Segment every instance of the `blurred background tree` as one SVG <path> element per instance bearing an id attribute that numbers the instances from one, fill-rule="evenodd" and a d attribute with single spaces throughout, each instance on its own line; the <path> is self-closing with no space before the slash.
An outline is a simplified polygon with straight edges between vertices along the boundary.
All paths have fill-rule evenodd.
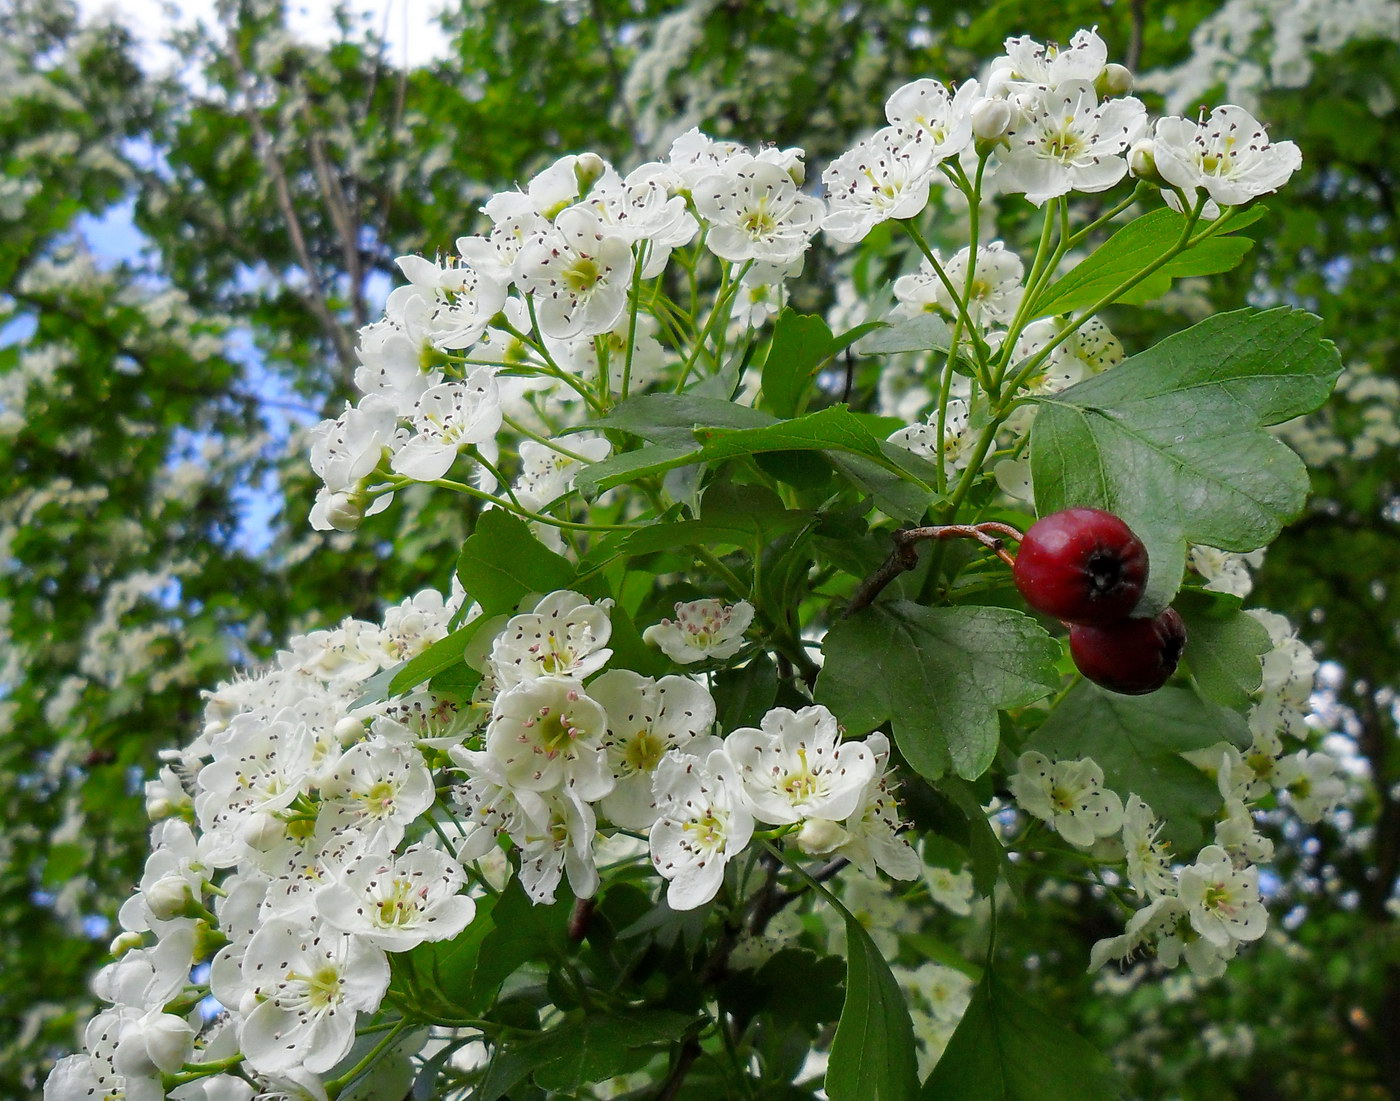
<path id="1" fill-rule="evenodd" d="M 203 688 L 271 655 L 288 632 L 361 614 L 445 579 L 465 519 L 424 495 L 373 519 L 355 536 L 313 532 L 305 521 L 314 490 L 301 433 L 350 394 L 356 328 L 376 318 L 400 253 L 444 251 L 479 226 L 479 202 L 566 152 L 594 149 L 623 168 L 662 151 L 690 125 L 730 139 L 798 145 L 820 166 L 879 122 L 885 95 L 910 78 L 974 73 L 1012 33 L 1059 41 L 1095 23 L 1153 107 L 1191 114 L 1198 103 L 1239 102 L 1304 149 L 1304 170 L 1272 208 L 1245 265 L 1211 284 L 1180 284 L 1149 312 L 1125 313 L 1119 335 L 1130 352 L 1224 304 L 1292 302 L 1320 313 L 1350 368 L 1332 407 L 1284 433 L 1314 469 L 1311 511 L 1270 550 L 1254 595 L 1296 621 L 1326 664 L 1317 707 L 1352 778 L 1349 805 L 1315 828 L 1273 826 L 1278 855 L 1271 934 L 1212 984 L 1179 975 L 1144 983 L 1081 973 L 1089 942 L 1115 931 L 1063 892 L 1032 898 L 1001 949 L 1032 988 L 1114 1056 L 1138 1097 L 1239 1098 L 1400 1097 L 1400 902 L 1400 764 L 1395 696 L 1400 687 L 1400 336 L 1400 298 L 1392 297 L 1400 242 L 1400 3 L 1300 4 L 1287 0 L 940 3 L 879 0 L 853 5 L 814 0 L 463 0 L 443 14 L 451 50 L 431 66 L 402 70 L 372 28 L 342 12 L 330 47 L 298 41 L 278 0 L 228 0 L 215 23 L 171 33 L 179 69 L 158 71 L 119 23 L 80 20 L 70 0 L 7 0 L 0 8 L 0 463 L 0 796 L 7 810 L 0 854 L 0 1096 L 28 1096 L 89 1013 L 88 977 L 106 954 L 115 908 L 137 880 L 148 847 L 141 787 L 166 749 L 191 737 Z M 850 261 L 817 251 L 824 302 L 848 304 Z M 135 242 L 118 260 L 93 249 L 92 241 L 117 230 Z M 1017 214 L 998 223 L 1011 245 L 1025 235 Z"/>

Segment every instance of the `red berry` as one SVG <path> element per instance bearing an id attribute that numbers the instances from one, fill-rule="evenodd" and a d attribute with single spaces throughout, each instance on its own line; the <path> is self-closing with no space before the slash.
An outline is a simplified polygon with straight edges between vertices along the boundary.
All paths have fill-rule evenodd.
<path id="1" fill-rule="evenodd" d="M 1120 518 L 1106 511 L 1090 508 L 1071 508 L 1044 517 L 1033 524 L 1022 539 L 1013 570 L 1014 580 L 1024 599 L 1034 609 L 1068 623 L 1103 624 L 1127 617 L 1140 599 L 1148 576 L 1148 555 L 1144 545 Z"/>
<path id="2" fill-rule="evenodd" d="M 1072 625 L 1070 632 L 1070 651 L 1076 666 L 1085 677 L 1103 687 L 1122 694 L 1138 695 L 1152 692 L 1163 686 L 1175 671 L 1187 640 L 1186 628 L 1180 616 L 1174 609 L 1168 608 L 1154 618 L 1125 619 L 1106 625 Z"/>

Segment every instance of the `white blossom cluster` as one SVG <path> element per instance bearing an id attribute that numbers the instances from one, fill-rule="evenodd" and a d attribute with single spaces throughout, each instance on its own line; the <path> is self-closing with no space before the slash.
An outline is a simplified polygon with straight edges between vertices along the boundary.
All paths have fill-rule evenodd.
<path id="1" fill-rule="evenodd" d="M 1347 791 L 1334 757 L 1304 749 L 1285 757 L 1282 734 L 1305 738 L 1317 661 L 1282 616 L 1263 610 L 1250 610 L 1268 631 L 1273 647 L 1263 658 L 1263 677 L 1247 718 L 1253 741 L 1245 752 L 1227 742 L 1182 756 L 1215 777 L 1222 801 L 1211 844 L 1199 851 L 1193 864 L 1175 863 L 1170 844 L 1160 836 L 1164 826 L 1147 803 L 1133 792 L 1125 800 L 1105 786 L 1103 769 L 1092 759 L 1055 761 L 1034 750 L 1022 754 L 1009 785 L 1020 809 L 1051 826 L 1069 845 L 1100 852 L 1099 841 L 1121 839 L 1127 883 L 1147 904 L 1131 916 L 1124 934 L 1098 942 L 1091 953 L 1091 970 L 1113 959 L 1129 959 L 1146 952 L 1170 968 L 1184 960 L 1195 974 L 1208 979 L 1220 975 L 1241 944 L 1261 937 L 1267 926 L 1267 912 L 1260 897 L 1258 864 L 1272 860 L 1273 842 L 1258 830 L 1252 808 L 1271 793 L 1288 804 L 1303 822 L 1315 823 L 1339 803 Z"/>
<path id="2" fill-rule="evenodd" d="M 606 440 L 550 439 L 571 406 L 595 397 L 639 392 L 682 353 L 659 342 L 657 317 L 628 308 L 634 286 L 660 277 L 673 251 L 703 239 L 705 251 L 735 270 L 731 309 L 760 325 L 779 300 L 782 281 L 801 271 L 802 259 L 826 212 L 823 202 L 803 190 L 802 150 L 767 147 L 756 152 L 691 131 L 674 141 L 667 159 L 642 164 L 624 177 L 595 154 L 565 155 L 519 190 L 497 193 L 481 208 L 492 227 L 482 235 L 458 237 L 452 258 L 400 257 L 397 263 L 409 282 L 389 294 L 384 318 L 361 329 L 355 382 L 363 396 L 336 418 L 324 421 L 312 431 L 311 466 L 324 483 L 311 514 L 313 527 L 353 531 L 364 518 L 387 508 L 396 489 L 412 482 L 434 482 L 446 477 L 463 452 L 472 456 L 485 487 L 494 489 L 498 434 L 506 424 L 535 437 L 520 452 L 521 467 L 514 495 L 527 507 L 544 508 L 567 491 L 578 466 L 606 456 Z"/>
<path id="3" fill-rule="evenodd" d="M 349 1053 L 360 1016 L 378 1010 L 389 986 L 389 955 L 456 936 L 472 921 L 482 886 L 511 873 L 503 855 L 517 849 L 519 881 L 533 902 L 551 903 L 564 876 L 577 897 L 590 897 L 600 885 L 595 856 L 620 830 L 644 833 L 671 907 L 687 910 L 715 898 L 728 863 L 751 843 L 756 825 L 791 832 L 802 852 L 843 857 L 867 872 L 914 878 L 921 862 L 901 836 L 884 735 L 848 742 L 826 708 L 772 709 L 758 726 L 715 735 L 716 705 L 704 683 L 688 675 L 650 677 L 612 665 L 610 605 L 567 590 L 549 593 L 499 624 L 480 642 L 480 685 L 465 705 L 421 687 L 386 701 L 359 705 L 367 680 L 443 639 L 465 598 L 426 591 L 388 611 L 380 625 L 354 619 L 293 639 L 272 668 L 209 693 L 203 732 L 146 786 L 154 845 L 138 888 L 120 910 L 114 962 L 98 973 L 93 989 L 108 1005 L 85 1029 L 85 1052 L 60 1060 L 44 1089 L 48 1101 L 104 1096 L 153 1099 L 167 1096 L 168 1076 L 224 1060 L 243 1065 L 266 1095 L 312 1096 Z M 690 651 L 701 658 L 734 654 L 753 609 L 705 600 L 679 605 L 667 632 L 698 625 L 708 645 Z M 249 1101 L 255 1090 L 245 1079 L 210 1070 L 169 1091 L 171 1098 Z M 202 1004 L 209 994 L 223 1010 L 210 1022 Z M 207 984 L 191 978 L 206 963 Z"/>

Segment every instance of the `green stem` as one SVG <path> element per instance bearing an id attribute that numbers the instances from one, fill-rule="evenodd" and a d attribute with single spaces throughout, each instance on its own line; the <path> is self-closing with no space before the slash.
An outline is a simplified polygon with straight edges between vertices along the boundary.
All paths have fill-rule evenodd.
<path id="1" fill-rule="evenodd" d="M 394 1025 L 363 1059 L 343 1075 L 325 1083 L 326 1094 L 330 1101 L 335 1101 L 346 1085 L 370 1069 L 409 1025 L 408 1019 L 402 1019 Z"/>
<path id="2" fill-rule="evenodd" d="M 630 300 L 629 320 L 620 395 L 624 401 L 629 395 L 633 362 L 642 275 L 642 270 L 649 245 L 648 241 L 642 241 L 634 257 L 634 269 Z"/>
<path id="3" fill-rule="evenodd" d="M 896 219 L 897 222 L 914 242 L 947 292 L 957 308 L 958 317 L 971 336 L 979 361 L 985 361 L 986 348 L 968 314 L 964 298 L 953 285 L 941 263 L 932 251 L 918 229 L 910 219 Z"/>
<path id="4" fill-rule="evenodd" d="M 506 414 L 503 418 L 505 424 L 512 430 L 547 447 L 558 454 L 580 463 L 587 464 L 593 461 L 561 445 L 557 441 L 541 435 Z"/>
<path id="5" fill-rule="evenodd" d="M 583 531 L 634 531 L 649 525 L 643 524 L 589 524 L 563 520 L 517 506 L 494 495 L 465 484 L 445 479 L 438 479 L 425 483 L 416 483 L 410 479 L 404 479 L 397 488 L 413 484 L 427 484 L 451 490 L 495 505 L 528 520 L 539 522 L 566 530 Z"/>

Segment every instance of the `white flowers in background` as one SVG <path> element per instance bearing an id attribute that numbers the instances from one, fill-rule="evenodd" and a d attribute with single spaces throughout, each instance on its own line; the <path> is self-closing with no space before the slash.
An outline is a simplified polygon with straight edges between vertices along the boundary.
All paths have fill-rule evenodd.
<path id="1" fill-rule="evenodd" d="M 926 422 L 912 425 L 891 434 L 888 441 L 934 463 L 942 463 L 946 472 L 950 475 L 964 469 L 970 460 L 977 439 L 971 429 L 969 403 L 962 399 L 951 399 L 947 404 L 944 415 L 944 430 L 942 440 L 938 439 L 937 422 L 938 416 L 937 409 L 930 413 Z"/>
<path id="2" fill-rule="evenodd" d="M 1338 762 L 1327 753 L 1303 751 L 1280 759 L 1275 770 L 1274 781 L 1280 791 L 1286 794 L 1291 805 L 1302 821 L 1309 823 L 1317 823 L 1346 796 L 1345 781 L 1337 774 Z"/>
<path id="3" fill-rule="evenodd" d="M 875 759 L 865 744 L 858 742 L 843 743 L 835 716 L 823 706 L 809 706 L 795 712 L 780 707 L 767 712 L 758 728 L 740 728 L 726 737 L 724 747 L 737 770 L 746 802 L 758 820 L 775 825 L 793 824 L 810 818 L 839 822 L 855 812 L 867 784 L 876 777 Z"/>
<path id="4" fill-rule="evenodd" d="M 1207 118 L 1195 123 L 1179 116 L 1159 119 L 1154 130 L 1153 153 L 1156 169 L 1164 180 L 1182 190 L 1193 203 L 1200 188 L 1204 188 L 1211 200 L 1222 206 L 1242 205 L 1255 197 L 1278 190 L 1301 165 L 1301 152 L 1293 141 L 1270 143 L 1263 126 L 1242 107 L 1228 105 L 1216 107 Z"/>
<path id="5" fill-rule="evenodd" d="M 1051 825 L 1069 843 L 1081 848 L 1090 848 L 1097 839 L 1110 836 L 1121 829 L 1124 821 L 1124 810 L 1121 798 L 1114 791 L 1103 788 L 1103 770 L 1090 758 L 1072 761 L 1052 761 L 1039 752 L 1029 751 L 1020 756 L 1016 773 L 1011 777 L 1009 786 L 1019 806 L 1028 813 Z"/>
<path id="6" fill-rule="evenodd" d="M 708 248 L 722 259 L 734 262 L 753 261 L 785 265 L 801 257 L 821 224 L 824 208 L 822 201 L 802 193 L 785 167 L 745 154 L 737 154 L 718 171 L 699 180 L 693 187 L 695 208 L 709 226 L 705 242 Z"/>
<path id="7" fill-rule="evenodd" d="M 974 882 L 972 872 L 966 868 L 954 869 L 944 865 L 924 865 L 923 870 L 923 880 L 929 891 L 931 899 L 955 915 L 966 916 L 970 915 L 974 892 Z"/>
<path id="8" fill-rule="evenodd" d="M 1188 551 L 1188 565 L 1205 580 L 1205 590 L 1224 593 L 1243 598 L 1253 589 L 1253 582 L 1248 567 L 1262 564 L 1263 552 L 1252 552 L 1246 555 L 1238 554 L 1199 544 L 1192 544 Z"/>
<path id="9" fill-rule="evenodd" d="M 1008 148 L 1000 156 L 995 180 L 1004 192 L 1024 192 L 1028 201 L 1038 206 L 1049 199 L 1074 191 L 1095 193 L 1116 185 L 1128 171 L 1124 154 L 1146 126 L 1145 107 L 1134 97 L 1112 100 L 1100 105 L 1092 83 L 1082 80 L 1068 80 L 1052 88 L 1044 87 L 1027 92 L 1017 100 L 1019 113 L 1007 133 Z"/>
<path id="10" fill-rule="evenodd" d="M 849 860 L 855 867 L 872 877 L 878 868 L 894 879 L 909 880 L 917 878 L 921 868 L 919 856 L 899 831 L 902 825 L 889 767 L 891 749 L 888 736 L 878 731 L 868 736 L 863 743 L 875 762 L 872 775 L 863 788 L 855 808 L 840 825 L 844 837 L 830 851 Z M 804 831 L 817 820 L 813 819 L 804 825 Z"/>
<path id="11" fill-rule="evenodd" d="M 542 231 L 522 246 L 516 265 L 518 286 L 536 299 L 537 320 L 542 335 L 562 339 L 596 335 L 612 328 L 623 314 L 634 269 L 633 249 L 624 235 L 604 222 L 596 211 L 586 206 L 572 206 L 560 213 L 551 228 Z"/>
<path id="12" fill-rule="evenodd" d="M 1301 738 L 1305 738 L 1310 730 L 1306 719 L 1311 712 L 1311 697 L 1319 665 L 1310 648 L 1298 638 L 1292 626 L 1285 617 L 1263 609 L 1250 609 L 1247 613 L 1254 616 L 1268 631 L 1273 647 L 1263 658 L 1263 677 L 1257 699 L 1249 715 L 1250 727 L 1256 734 L 1282 732 Z"/>
<path id="13" fill-rule="evenodd" d="M 312 430 L 310 460 L 312 468 L 325 484 L 318 494 L 310 516 L 312 526 L 318 530 L 354 530 L 364 517 L 384 510 L 392 500 L 392 494 L 383 494 L 370 501 L 362 501 L 363 483 L 379 466 L 387 449 L 391 453 L 401 445 L 406 434 L 399 427 L 394 403 L 370 393 L 356 406 L 348 406 L 337 419 L 323 421 Z"/>
<path id="14" fill-rule="evenodd" d="M 611 444 L 605 438 L 579 435 L 552 442 L 554 446 L 532 440 L 522 440 L 518 448 L 522 468 L 514 486 L 516 496 L 522 506 L 538 512 L 571 490 L 575 476 L 585 465 L 600 461 L 611 452 Z"/>
<path id="15" fill-rule="evenodd" d="M 753 620 L 755 609 L 748 601 L 741 601 L 731 606 L 713 597 L 678 603 L 674 606 L 676 620 L 665 619 L 643 631 L 644 641 L 656 646 L 675 662 L 685 664 L 732 657 L 742 648 L 744 634 Z"/>
<path id="16" fill-rule="evenodd" d="M 1019 256 L 1006 250 L 1001 241 L 977 249 L 971 287 L 967 283 L 970 249 L 964 248 L 942 264 L 947 280 L 962 299 L 966 287 L 965 306 L 970 322 L 979 326 L 1010 321 L 1023 297 L 1024 266 Z M 943 280 L 937 274 L 928 260 L 923 260 L 917 274 L 902 276 L 894 282 L 894 294 L 906 313 L 912 314 L 935 308 L 952 317 L 960 316 L 958 307 Z"/>
<path id="17" fill-rule="evenodd" d="M 432 481 L 442 478 L 452 466 L 461 448 L 492 442 L 503 424 L 499 392 L 493 368 L 477 368 L 465 381 L 447 382 L 426 390 L 416 404 L 411 423 L 416 433 L 395 455 L 391 465 L 395 472 L 418 481 Z"/>

